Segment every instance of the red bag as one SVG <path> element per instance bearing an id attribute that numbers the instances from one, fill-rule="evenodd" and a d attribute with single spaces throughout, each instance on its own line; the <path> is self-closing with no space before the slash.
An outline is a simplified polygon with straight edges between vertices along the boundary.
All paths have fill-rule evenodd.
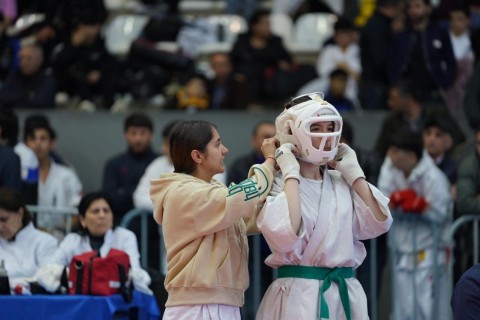
<path id="1" fill-rule="evenodd" d="M 129 291 L 127 288 L 128 274 L 130 267 L 130 262 L 128 254 L 123 251 L 115 249 L 111 249 L 107 256 L 101 258 L 98 251 L 92 251 L 72 257 L 70 264 L 68 279 L 69 293 L 74 294 L 103 295 L 110 295 L 120 293 L 127 299 Z"/>

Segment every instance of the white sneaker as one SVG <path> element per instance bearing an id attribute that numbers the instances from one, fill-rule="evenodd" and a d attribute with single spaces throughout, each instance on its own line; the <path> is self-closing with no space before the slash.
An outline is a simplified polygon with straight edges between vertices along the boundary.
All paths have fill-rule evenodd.
<path id="1" fill-rule="evenodd" d="M 78 107 L 80 111 L 90 112 L 94 112 L 96 110 L 96 106 L 95 105 L 92 101 L 88 100 L 84 100 L 79 103 Z"/>

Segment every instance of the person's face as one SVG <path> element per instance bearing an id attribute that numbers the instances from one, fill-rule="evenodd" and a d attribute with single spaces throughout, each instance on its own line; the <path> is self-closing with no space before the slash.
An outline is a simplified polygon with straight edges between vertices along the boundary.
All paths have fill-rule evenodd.
<path id="1" fill-rule="evenodd" d="M 100 32 L 100 26 L 99 24 L 96 24 L 92 25 L 81 25 L 80 28 L 81 28 L 85 38 L 85 43 L 90 44 L 94 43 L 98 36 Z"/>
<path id="2" fill-rule="evenodd" d="M 212 56 L 210 64 L 211 68 L 214 73 L 216 78 L 223 79 L 227 78 L 231 74 L 232 70 L 232 66 L 229 58 L 228 55 L 224 54 L 216 54 Z"/>
<path id="3" fill-rule="evenodd" d="M 256 36 L 263 38 L 268 38 L 271 36 L 270 19 L 268 15 L 264 15 L 266 16 L 262 16 L 256 24 L 252 26 L 252 33 Z"/>
<path id="4" fill-rule="evenodd" d="M 388 150 L 387 155 L 390 159 L 392 162 L 393 166 L 397 168 L 399 170 L 405 173 L 407 173 L 411 172 L 411 171 L 415 165 L 414 157 L 412 153 L 413 152 L 406 151 L 394 146 L 390 146 Z"/>
<path id="5" fill-rule="evenodd" d="M 336 77 L 331 79 L 330 84 L 330 89 L 332 96 L 337 97 L 344 97 L 347 84 L 347 79 L 342 77 Z"/>
<path id="6" fill-rule="evenodd" d="M 80 216 L 80 222 L 83 227 L 88 230 L 91 235 L 96 236 L 101 236 L 105 235 L 107 231 L 113 227 L 113 214 L 111 209 L 107 202 L 103 199 L 98 199 L 93 201 L 86 211 L 85 216 Z"/>
<path id="7" fill-rule="evenodd" d="M 43 58 L 41 53 L 35 47 L 26 46 L 21 49 L 19 53 L 19 64 L 22 74 L 27 75 L 31 75 L 36 73 L 40 68 L 43 62 Z"/>
<path id="8" fill-rule="evenodd" d="M 185 86 L 185 91 L 189 97 L 194 97 L 203 98 L 205 95 L 207 91 L 206 86 L 204 81 L 198 78 L 193 78 L 189 80 Z"/>
<path id="9" fill-rule="evenodd" d="M 266 124 L 262 124 L 257 128 L 256 133 L 254 137 L 252 137 L 252 144 L 253 148 L 257 153 L 261 153 L 261 147 L 263 143 L 264 140 L 270 138 L 274 137 L 276 133 L 276 129 L 275 126 L 276 125 L 264 123 Z"/>
<path id="10" fill-rule="evenodd" d="M 450 14 L 450 28 L 451 30 L 454 35 L 458 36 L 462 34 L 469 29 L 469 19 L 465 14 L 464 12 L 460 11 L 451 11 Z"/>
<path id="11" fill-rule="evenodd" d="M 326 133 L 333 132 L 334 130 L 334 126 L 333 122 L 320 122 L 316 123 L 312 123 L 310 127 L 310 132 L 313 133 Z M 314 148 L 319 149 L 321 143 L 324 138 L 318 137 L 312 137 L 312 144 Z M 331 139 L 327 139 L 324 146 L 323 150 L 328 151 L 330 151 L 332 146 L 331 145 Z"/>
<path id="12" fill-rule="evenodd" d="M 407 14 L 410 19 L 414 25 L 417 24 L 424 22 L 429 16 L 431 12 L 431 7 L 428 5 L 422 0 L 409 0 L 407 4 Z"/>
<path id="13" fill-rule="evenodd" d="M 435 158 L 444 154 L 448 149 L 448 134 L 439 128 L 434 126 L 425 129 L 423 133 L 423 143 L 425 149 L 431 157 Z"/>
<path id="14" fill-rule="evenodd" d="M 23 209 L 21 209 L 17 212 L 13 212 L 2 209 L 0 209 L 0 237 L 7 240 L 10 239 L 21 229 L 22 225 Z"/>
<path id="15" fill-rule="evenodd" d="M 399 112 L 404 110 L 405 108 L 404 106 L 406 102 L 399 92 L 399 90 L 395 88 L 391 88 L 389 91 L 387 103 L 389 108 L 394 112 Z"/>
<path id="16" fill-rule="evenodd" d="M 351 44 L 352 40 L 352 35 L 353 35 L 352 31 L 348 30 L 338 30 L 334 35 L 334 40 L 337 45 L 342 48 L 346 48 L 347 47 Z"/>
<path id="17" fill-rule="evenodd" d="M 45 129 L 35 129 L 33 135 L 34 136 L 27 137 L 26 142 L 27 146 L 33 150 L 37 157 L 40 161 L 44 160 L 50 157 L 50 153 L 54 148 L 54 142 L 51 138 L 48 131 Z"/>
<path id="18" fill-rule="evenodd" d="M 223 144 L 219 135 L 216 129 L 212 127 L 213 136 L 211 140 L 208 144 L 204 153 L 205 159 L 203 163 L 204 168 L 206 168 L 212 176 L 219 173 L 223 173 L 225 170 L 225 166 L 224 161 L 226 154 L 230 151 Z"/>
<path id="19" fill-rule="evenodd" d="M 133 153 L 137 154 L 145 152 L 150 147 L 153 136 L 152 132 L 149 128 L 143 127 L 129 127 L 124 134 L 129 148 Z"/>

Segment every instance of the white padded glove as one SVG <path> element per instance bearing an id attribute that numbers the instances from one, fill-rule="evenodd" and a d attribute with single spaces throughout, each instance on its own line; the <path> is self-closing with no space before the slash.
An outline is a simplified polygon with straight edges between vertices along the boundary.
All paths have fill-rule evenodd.
<path id="1" fill-rule="evenodd" d="M 52 293 L 56 291 L 60 286 L 60 281 L 63 271 L 65 267 L 62 265 L 53 263 L 45 265 L 39 269 L 36 273 L 34 277 L 41 286 L 47 291 Z"/>
<path id="2" fill-rule="evenodd" d="M 291 151 L 296 147 L 291 143 L 285 143 L 280 146 L 276 151 L 275 156 L 277 162 L 283 175 L 285 181 L 288 179 L 292 178 L 300 180 L 300 166 L 295 156 Z"/>
<path id="3" fill-rule="evenodd" d="M 337 154 L 334 159 L 338 161 L 335 169 L 338 170 L 349 185 L 352 186 L 354 181 L 359 178 L 365 178 L 365 174 L 359 164 L 355 151 L 346 144 L 343 143 L 339 146 Z"/>
<path id="4" fill-rule="evenodd" d="M 153 295 L 153 293 L 148 286 L 150 285 L 151 281 L 151 279 L 149 275 L 146 271 L 141 268 L 132 268 L 130 271 L 130 275 L 133 282 L 134 288 L 139 291 L 149 295 Z"/>

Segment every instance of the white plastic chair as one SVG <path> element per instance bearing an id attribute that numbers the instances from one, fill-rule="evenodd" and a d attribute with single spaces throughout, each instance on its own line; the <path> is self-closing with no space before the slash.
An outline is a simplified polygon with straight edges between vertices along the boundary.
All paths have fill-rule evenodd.
<path id="1" fill-rule="evenodd" d="M 106 50 L 113 55 L 122 57 L 128 54 L 132 42 L 137 39 L 148 22 L 150 17 L 144 15 L 126 14 L 115 16 L 105 27 L 104 31 Z"/>
<path id="2" fill-rule="evenodd" d="M 216 14 L 214 15 L 207 16 L 207 20 L 212 23 L 221 26 L 223 29 L 223 36 L 222 34 L 223 39 L 218 39 L 219 42 L 226 42 L 231 44 L 235 41 L 238 34 L 247 31 L 247 24 L 244 18 L 240 16 L 236 15 L 222 14 Z"/>
<path id="3" fill-rule="evenodd" d="M 334 24 L 337 19 L 334 14 L 322 13 L 308 13 L 300 16 L 294 25 L 292 48 L 293 50 L 310 51 L 314 51 L 318 52 L 325 41 L 334 34 Z"/>
<path id="4" fill-rule="evenodd" d="M 289 15 L 281 13 L 272 13 L 270 16 L 270 24 L 272 33 L 282 38 L 284 44 L 288 47 L 292 43 L 293 23 L 291 18 Z"/>
<path id="5" fill-rule="evenodd" d="M 240 16 L 236 15 L 224 14 L 214 14 L 216 15 L 211 15 L 206 18 L 208 22 L 213 25 L 219 26 L 217 36 L 215 42 L 207 42 L 202 45 L 199 49 L 199 54 L 204 55 L 208 55 L 214 52 L 219 51 L 226 52 L 230 51 L 238 35 L 239 34 L 245 32 L 247 29 L 247 24 L 244 18 Z"/>

